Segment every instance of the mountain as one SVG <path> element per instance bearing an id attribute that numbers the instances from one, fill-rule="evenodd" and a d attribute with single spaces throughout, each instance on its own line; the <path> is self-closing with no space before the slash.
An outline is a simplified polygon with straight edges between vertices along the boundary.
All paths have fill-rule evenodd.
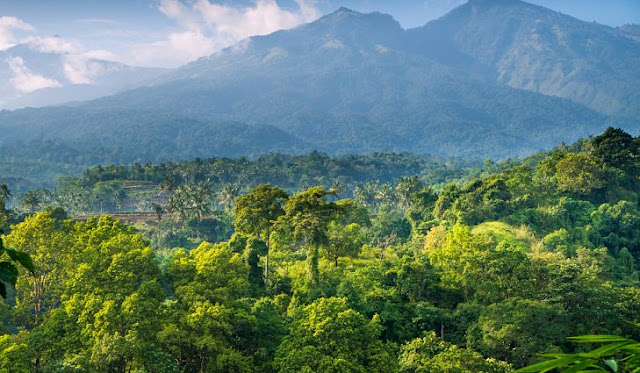
<path id="1" fill-rule="evenodd" d="M 0 87 L 0 108 L 12 109 L 30 106 L 36 107 L 60 104 L 73 101 L 85 101 L 112 94 L 135 87 L 141 83 L 158 76 L 167 69 L 134 67 L 119 63 L 102 60 L 81 54 L 62 51 L 53 51 L 33 42 L 21 44 L 0 51 L 0 81 L 7 82 Z M 54 37 L 50 43 L 55 42 Z"/>
<path id="2" fill-rule="evenodd" d="M 563 14 L 538 6 L 515 0 L 471 0 L 443 17 L 420 28 L 407 31 L 416 51 L 448 63 L 453 62 L 445 57 L 463 55 L 473 63 L 486 68 L 487 78 L 511 87 L 568 99 L 605 114 L 636 118 L 640 112 L 640 92 L 638 85 L 640 78 L 640 41 L 631 37 L 637 29 L 630 25 L 617 29 L 591 22 L 584 22 Z"/>
<path id="3" fill-rule="evenodd" d="M 640 125 L 634 114 L 639 109 L 637 60 L 639 44 L 625 31 L 580 21 L 553 11 L 514 0 L 473 0 L 443 17 L 417 29 L 404 30 L 392 17 L 378 13 L 364 14 L 343 8 L 312 23 L 264 36 L 252 37 L 236 45 L 154 78 L 138 88 L 67 108 L 44 108 L 0 113 L 0 155 L 21 153 L 13 144 L 19 142 L 36 156 L 39 148 L 54 145 L 66 149 L 62 154 L 93 152 L 84 160 L 127 162 L 218 155 L 255 154 L 272 151 L 301 152 L 315 149 L 333 154 L 402 151 L 449 156 L 501 158 L 528 154 L 601 131 L 609 125 L 620 126 L 636 134 Z"/>

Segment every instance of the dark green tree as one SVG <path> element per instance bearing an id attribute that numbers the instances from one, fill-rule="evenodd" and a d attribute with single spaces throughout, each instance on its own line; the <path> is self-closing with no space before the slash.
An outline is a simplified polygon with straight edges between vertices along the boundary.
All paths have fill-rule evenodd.
<path id="1" fill-rule="evenodd" d="M 267 245 L 265 257 L 264 279 L 265 285 L 268 281 L 269 277 L 269 258 L 270 238 L 273 227 L 277 219 L 284 214 L 284 205 L 289 195 L 280 188 L 264 184 L 253 189 L 251 192 L 240 197 L 236 200 L 236 204 L 234 220 L 234 225 L 237 231 L 248 236 L 253 236 L 262 239 Z"/>

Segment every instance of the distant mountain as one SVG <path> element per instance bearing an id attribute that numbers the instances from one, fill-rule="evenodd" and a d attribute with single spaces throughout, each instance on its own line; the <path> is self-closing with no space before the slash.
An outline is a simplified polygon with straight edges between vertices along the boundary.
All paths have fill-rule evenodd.
<path id="1" fill-rule="evenodd" d="M 640 41 L 629 36 L 639 34 L 636 27 L 630 25 L 617 29 L 591 22 L 585 22 L 545 8 L 516 0 L 471 0 L 443 17 L 424 26 L 407 32 L 416 52 L 420 52 L 448 64 L 455 63 L 454 58 L 464 55 L 470 63 L 484 67 L 488 78 L 511 87 L 569 99 L 606 114 L 636 118 L 640 113 Z"/>
<path id="2" fill-rule="evenodd" d="M 417 29 L 403 30 L 392 17 L 378 13 L 363 14 L 343 8 L 312 23 L 264 36 L 252 37 L 232 47 L 159 76 L 139 88 L 64 109 L 42 109 L 0 113 L 0 152 L 20 140 L 37 154 L 39 144 L 55 144 L 72 152 L 98 149 L 91 159 L 123 162 L 233 154 L 256 154 L 269 151 L 300 152 L 315 149 L 335 154 L 401 151 L 450 156 L 497 157 L 520 156 L 599 132 L 611 124 L 637 134 L 640 125 L 634 113 L 640 109 L 638 59 L 639 43 L 623 31 L 580 21 L 553 11 L 514 0 L 472 0 L 444 17 Z"/>
<path id="3" fill-rule="evenodd" d="M 32 43 L 17 45 L 5 50 L 0 51 L 0 81 L 5 82 L 0 88 L 0 108 L 11 109 L 29 106 L 37 107 L 60 104 L 75 101 L 86 101 L 136 87 L 140 83 L 162 74 L 167 69 L 133 67 L 118 63 L 102 60 L 79 54 L 50 51 Z"/>

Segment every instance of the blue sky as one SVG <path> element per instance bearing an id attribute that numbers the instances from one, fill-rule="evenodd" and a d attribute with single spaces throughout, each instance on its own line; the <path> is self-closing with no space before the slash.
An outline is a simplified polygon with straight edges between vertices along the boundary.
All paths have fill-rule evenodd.
<path id="1" fill-rule="evenodd" d="M 266 34 L 281 28 L 290 28 L 300 23 L 309 22 L 342 6 L 364 12 L 377 11 L 391 14 L 406 28 L 419 26 L 444 14 L 466 0 L 210 0 L 0 0 L 0 50 L 24 41 L 35 43 L 45 50 L 59 50 L 69 53 L 114 60 L 136 65 L 174 67 L 208 54 L 254 34 Z M 550 8 L 583 20 L 616 26 L 626 23 L 640 23 L 640 0 L 531 0 L 530 2 Z"/>

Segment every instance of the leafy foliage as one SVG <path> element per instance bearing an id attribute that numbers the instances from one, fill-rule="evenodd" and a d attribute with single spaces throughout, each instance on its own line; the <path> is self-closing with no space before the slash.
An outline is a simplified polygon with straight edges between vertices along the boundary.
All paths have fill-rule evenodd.
<path id="1" fill-rule="evenodd" d="M 217 173 L 207 170 L 211 164 L 194 161 L 171 166 L 133 166 L 124 169 L 141 177 L 148 170 L 158 170 L 154 178 L 180 172 L 179 181 L 163 180 L 160 193 L 183 204 L 148 215 L 146 222 L 122 223 L 128 215 L 95 217 L 69 216 L 58 206 L 27 216 L 8 208 L 0 223 L 10 232 L 2 237 L 5 268 L 12 268 L 1 280 L 15 283 L 0 306 L 0 370 L 27 372 L 363 372 L 510 372 L 521 367 L 525 371 L 636 371 L 638 329 L 632 324 L 640 320 L 640 289 L 638 247 L 638 153 L 624 133 L 611 129 L 599 136 L 519 161 L 497 165 L 490 162 L 451 184 L 430 185 L 425 178 L 401 175 L 395 180 L 352 183 L 321 179 L 332 187 L 306 187 L 290 195 L 280 186 L 261 184 L 236 197 L 236 184 L 218 184 L 208 179 Z M 130 180 L 110 179 L 109 172 L 123 169 L 106 167 L 86 174 L 95 176 L 93 187 L 108 196 L 131 187 Z M 72 194 L 74 188 L 87 186 L 85 179 L 64 179 L 67 195 L 76 207 L 91 202 L 91 193 Z M 563 188 L 575 181 L 565 171 L 582 169 L 586 165 L 602 170 L 582 179 L 595 188 Z M 302 159 L 311 162 L 305 172 L 338 161 L 316 154 Z M 222 204 L 213 185 L 228 185 Z M 348 195 L 351 184 L 354 199 L 339 199 L 338 194 Z M 212 164 L 241 165 L 228 161 Z"/>

